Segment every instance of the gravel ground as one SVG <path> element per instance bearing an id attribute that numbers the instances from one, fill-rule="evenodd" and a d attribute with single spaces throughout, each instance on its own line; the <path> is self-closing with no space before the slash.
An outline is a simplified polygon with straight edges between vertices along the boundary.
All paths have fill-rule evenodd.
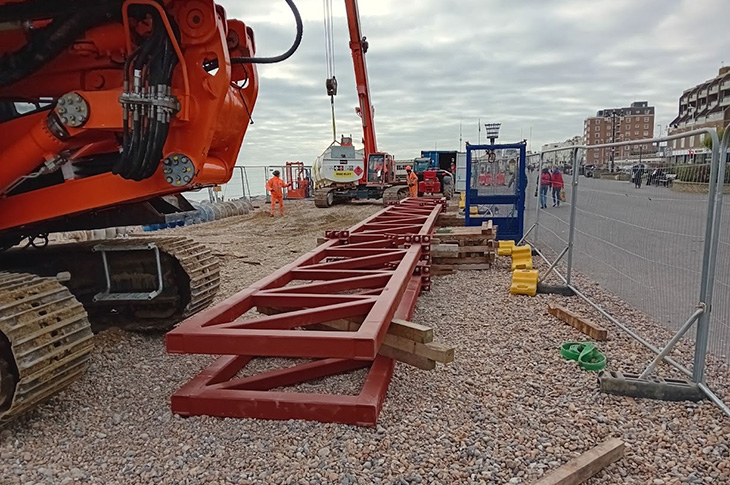
<path id="1" fill-rule="evenodd" d="M 146 483 L 290 483 L 295 484 L 529 483 L 611 436 L 620 437 L 627 443 L 626 455 L 589 482 L 593 484 L 730 483 L 730 421 L 710 403 L 667 403 L 599 394 L 594 375 L 559 357 L 560 343 L 583 339 L 583 335 L 547 314 L 547 303 L 555 302 L 602 321 L 577 298 L 540 295 L 533 298 L 509 295 L 508 259 L 500 258 L 491 271 L 457 273 L 436 279 L 432 291 L 420 297 L 413 321 L 434 327 L 438 340 L 456 347 L 456 361 L 429 373 L 398 364 L 377 429 L 330 424 L 206 418 L 182 419 L 169 413 L 169 396 L 209 362 L 209 356 L 166 355 L 162 337 L 137 335 L 112 329 L 99 335 L 89 372 L 71 388 L 0 432 L 0 484 Z M 379 209 L 376 205 L 357 204 L 319 211 L 306 202 L 288 204 L 286 217 L 270 219 L 265 211 L 169 232 L 188 235 L 210 246 L 223 259 L 221 300 L 312 248 L 325 229 L 346 228 Z M 604 321 L 611 339 L 600 345 L 613 369 L 639 372 L 652 355 Z M 669 335 L 640 314 L 628 310 L 615 298 L 585 280 L 588 291 L 654 341 L 666 340 Z M 711 377 L 727 389 L 727 368 L 712 364 Z M 677 355 L 691 355 L 690 347 L 682 342 Z M 323 382 L 312 387 L 324 391 Z M 333 384 L 339 389 L 344 379 Z"/>

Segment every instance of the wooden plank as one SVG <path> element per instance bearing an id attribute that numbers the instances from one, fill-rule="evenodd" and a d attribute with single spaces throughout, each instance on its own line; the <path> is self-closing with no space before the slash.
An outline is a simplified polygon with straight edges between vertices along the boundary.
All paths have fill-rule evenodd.
<path id="1" fill-rule="evenodd" d="M 464 215 L 452 212 L 447 212 L 439 215 L 437 219 L 437 225 L 442 227 L 447 225 L 451 226 L 462 227 L 465 223 L 465 217 Z"/>
<path id="2" fill-rule="evenodd" d="M 467 264 L 479 264 L 488 263 L 493 260 L 493 255 L 483 255 L 485 256 L 471 257 L 433 257 L 432 260 L 434 264 L 454 265 L 455 266 Z"/>
<path id="3" fill-rule="evenodd" d="M 481 228 L 477 227 L 470 226 L 468 227 L 448 227 L 437 230 L 434 236 L 439 236 L 443 234 L 454 235 L 481 235 Z"/>
<path id="4" fill-rule="evenodd" d="M 455 271 L 466 270 L 486 270 L 491 269 L 492 266 L 491 263 L 477 263 L 475 264 L 458 264 L 454 265 L 442 264 L 432 264 L 431 269 L 431 275 L 450 274 Z"/>
<path id="5" fill-rule="evenodd" d="M 459 246 L 454 244 L 437 244 L 431 246 L 431 251 L 432 257 L 436 253 L 458 254 L 459 250 Z"/>
<path id="6" fill-rule="evenodd" d="M 588 319 L 576 314 L 561 306 L 549 304 L 548 309 L 549 313 L 594 339 L 599 341 L 603 341 L 607 340 L 607 330 Z"/>
<path id="7" fill-rule="evenodd" d="M 454 270 L 486 270 L 491 269 L 492 266 L 491 263 L 473 263 L 469 264 L 462 264 L 454 265 Z"/>
<path id="8" fill-rule="evenodd" d="M 467 227 L 444 227 L 432 235 L 434 238 L 445 237 L 443 236 L 462 237 L 485 237 L 493 235 L 496 231 L 492 228 L 488 229 L 484 229 L 480 227 L 474 227 L 471 226 Z"/>
<path id="9" fill-rule="evenodd" d="M 422 343 L 428 343 L 433 341 L 434 337 L 433 329 L 429 327 L 400 319 L 393 319 L 388 329 L 388 334 L 406 338 L 415 342 Z M 356 331 L 359 327 L 362 321 L 362 317 L 358 318 L 328 322 L 338 326 L 338 330 L 345 330 Z M 281 309 L 268 307 L 258 307 L 257 311 L 262 314 L 271 315 L 284 312 Z"/>
<path id="10" fill-rule="evenodd" d="M 455 254 L 478 252 L 494 252 L 494 244 L 466 245 L 463 246 L 454 244 L 443 243 L 432 246 L 431 250 L 432 256 L 434 253 Z"/>
<path id="11" fill-rule="evenodd" d="M 454 348 L 433 341 L 433 329 L 425 326 L 399 319 L 393 319 L 380 349 L 379 354 L 419 368 L 425 370 L 431 370 L 435 368 L 436 362 L 445 363 L 454 362 Z M 319 330 L 356 331 L 361 327 L 361 322 L 343 319 L 339 319 L 325 323 L 307 326 L 306 329 Z M 258 312 L 265 314 L 283 313 L 280 309 L 268 307 L 257 307 Z"/>
<path id="12" fill-rule="evenodd" d="M 472 238 L 459 240 L 460 239 L 442 239 L 438 241 L 434 241 L 432 248 L 436 246 L 454 246 L 458 247 L 477 246 L 485 246 L 489 247 L 489 240 L 483 239 L 473 239 Z"/>
<path id="13" fill-rule="evenodd" d="M 577 485 L 584 482 L 604 468 L 622 457 L 624 453 L 624 442 L 616 438 L 612 438 L 570 461 L 547 476 L 534 483 L 534 485 Z"/>
<path id="14" fill-rule="evenodd" d="M 432 342 L 434 338 L 433 329 L 429 327 L 412 322 L 399 319 L 393 319 L 387 333 L 391 335 L 407 338 L 416 342 L 423 343 L 427 343 Z"/>
<path id="15" fill-rule="evenodd" d="M 459 220 L 455 219 L 437 219 L 436 226 L 438 228 L 442 228 L 447 227 L 451 228 L 458 227 L 463 227 L 465 223 L 463 219 Z"/>
<path id="16" fill-rule="evenodd" d="M 436 366 L 436 362 L 427 358 L 413 354 L 408 353 L 402 350 L 397 349 L 384 344 L 379 350 L 379 354 L 423 370 L 433 370 Z"/>
<path id="17" fill-rule="evenodd" d="M 424 344 L 415 342 L 405 338 L 386 334 L 384 341 L 384 345 L 399 349 L 440 363 L 449 363 L 454 361 L 454 348 L 436 342 L 432 342 Z"/>
<path id="18" fill-rule="evenodd" d="M 435 342 L 422 343 L 411 340 L 405 337 L 393 335 L 389 333 L 385 337 L 383 344 L 408 353 L 418 355 L 427 359 L 442 363 L 448 363 L 453 362 L 454 356 L 454 348 Z M 354 331 L 361 327 L 359 323 L 338 321 L 320 324 L 321 326 L 343 331 Z"/>
<path id="19" fill-rule="evenodd" d="M 444 236 L 432 239 L 432 245 L 445 245 L 474 246 L 489 246 L 490 242 L 494 240 L 492 236 L 483 236 L 480 235 L 476 236 Z"/>
<path id="20" fill-rule="evenodd" d="M 390 342 L 386 343 L 390 337 L 400 339 L 400 337 L 390 336 L 386 335 L 386 341 L 381 345 L 378 354 L 418 368 L 424 370 L 433 370 L 436 366 L 436 361 L 408 350 L 391 345 Z M 338 321 L 340 322 L 329 322 L 326 324 L 319 324 L 306 327 L 315 330 L 326 330 L 330 329 L 341 330 L 354 330 L 356 326 L 360 326 L 352 322 Z M 412 341 L 407 341 L 414 345 L 427 346 L 432 346 L 434 343 L 422 344 L 417 344 Z"/>
<path id="21" fill-rule="evenodd" d="M 430 271 L 431 276 L 440 276 L 452 274 L 454 273 L 454 267 L 451 265 L 432 265 L 431 268 L 431 273 Z"/>

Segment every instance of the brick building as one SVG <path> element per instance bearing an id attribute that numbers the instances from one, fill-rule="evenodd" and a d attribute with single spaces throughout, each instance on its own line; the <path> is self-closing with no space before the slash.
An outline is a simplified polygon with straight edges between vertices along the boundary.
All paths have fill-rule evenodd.
<path id="1" fill-rule="evenodd" d="M 584 127 L 584 135 L 586 146 L 606 143 L 653 138 L 654 132 L 655 108 L 644 101 L 632 102 L 629 107 L 604 109 L 597 112 L 596 116 L 585 119 Z M 626 160 L 652 154 L 656 150 L 651 143 L 638 145 L 626 146 L 614 148 L 586 149 L 585 164 L 594 165 L 599 168 L 612 169 L 611 161 Z"/>
<path id="2" fill-rule="evenodd" d="M 717 76 L 683 92 L 679 99 L 678 115 L 669 125 L 669 134 L 677 134 L 696 129 L 708 127 L 717 129 L 726 126 L 730 121 L 730 66 L 720 68 Z M 709 162 L 710 152 L 704 145 L 704 135 L 698 135 L 668 143 L 671 150 L 670 161 L 674 163 L 702 163 Z"/>

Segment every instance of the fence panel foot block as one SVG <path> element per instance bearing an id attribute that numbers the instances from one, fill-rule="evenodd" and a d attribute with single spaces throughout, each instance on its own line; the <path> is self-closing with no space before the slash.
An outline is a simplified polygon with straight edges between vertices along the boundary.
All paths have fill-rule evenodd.
<path id="1" fill-rule="evenodd" d="M 601 371 L 598 376 L 600 391 L 609 394 L 628 396 L 638 398 L 644 398 L 668 401 L 700 401 L 706 396 L 695 382 L 680 379 L 662 378 L 655 376 L 651 376 L 642 379 L 638 374 L 634 374 L 606 371 Z"/>

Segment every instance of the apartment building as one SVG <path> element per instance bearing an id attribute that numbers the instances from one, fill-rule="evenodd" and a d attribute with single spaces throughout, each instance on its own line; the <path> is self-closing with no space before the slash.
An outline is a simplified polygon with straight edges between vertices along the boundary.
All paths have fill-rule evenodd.
<path id="1" fill-rule="evenodd" d="M 730 123 L 730 66 L 720 68 L 717 76 L 684 91 L 679 99 L 678 116 L 669 124 L 669 134 L 678 134 L 701 128 L 721 128 Z M 676 163 L 702 163 L 709 162 L 710 150 L 704 145 L 704 135 L 697 135 L 669 142 L 670 154 L 670 161 Z"/>
<path id="2" fill-rule="evenodd" d="M 590 148 L 590 145 L 595 145 L 614 142 L 646 139 L 654 136 L 655 107 L 649 105 L 647 101 L 635 101 L 629 107 L 615 108 L 600 109 L 595 116 L 586 119 L 584 125 L 584 136 L 585 142 L 589 147 L 586 152 L 585 165 L 594 165 L 598 168 L 607 169 L 612 169 L 615 162 L 620 160 L 624 161 L 645 156 L 653 155 L 656 148 L 650 143 L 612 148 Z"/>

